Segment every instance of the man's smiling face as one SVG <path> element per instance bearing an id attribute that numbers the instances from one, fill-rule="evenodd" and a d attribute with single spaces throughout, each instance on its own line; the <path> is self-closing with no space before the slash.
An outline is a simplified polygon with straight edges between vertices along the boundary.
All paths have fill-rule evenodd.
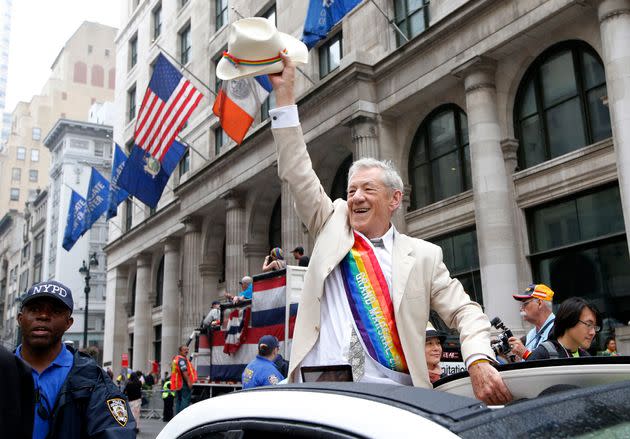
<path id="1" fill-rule="evenodd" d="M 378 167 L 357 169 L 351 177 L 348 186 L 347 204 L 351 227 L 369 238 L 376 238 L 385 234 L 390 226 L 390 221 L 393 213 L 400 204 L 402 197 L 401 191 L 387 187 L 383 181 L 383 170 Z"/>

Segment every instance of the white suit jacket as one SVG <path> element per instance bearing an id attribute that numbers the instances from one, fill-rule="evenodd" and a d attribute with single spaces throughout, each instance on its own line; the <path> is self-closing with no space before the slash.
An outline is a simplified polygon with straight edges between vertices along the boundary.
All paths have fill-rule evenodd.
<path id="1" fill-rule="evenodd" d="M 397 328 L 414 386 L 431 388 L 425 356 L 425 333 L 430 309 L 434 309 L 449 327 L 456 328 L 460 331 L 461 348 L 464 360 L 473 354 L 483 354 L 495 358 L 490 346 L 490 322 L 478 304 L 470 300 L 459 281 L 451 279 L 448 271 L 442 260 L 441 248 L 428 242 L 401 234 L 396 234 L 393 245 L 392 266 L 392 292 Z M 290 359 L 289 381 L 295 381 L 300 364 L 316 343 L 320 332 L 320 304 L 324 289 L 325 279 L 352 248 L 354 240 L 349 221 L 346 201 L 339 199 L 333 203 L 324 190 L 312 167 L 300 127 L 272 129 L 277 149 L 279 178 L 287 182 L 294 197 L 297 213 L 315 239 L 315 245 L 311 257 L 298 310 Z"/>

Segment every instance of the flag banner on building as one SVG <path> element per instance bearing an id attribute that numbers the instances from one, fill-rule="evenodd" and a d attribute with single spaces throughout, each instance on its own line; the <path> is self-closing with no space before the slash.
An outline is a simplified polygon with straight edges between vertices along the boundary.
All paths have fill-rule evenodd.
<path id="1" fill-rule="evenodd" d="M 87 218 L 87 205 L 86 201 L 83 197 L 73 190 L 72 190 L 65 230 L 62 245 L 65 250 L 70 251 L 73 246 L 76 242 L 87 230 L 86 224 Z"/>
<path id="2" fill-rule="evenodd" d="M 261 327 L 285 323 L 286 309 L 286 274 L 269 277 L 265 275 L 257 276 L 254 279 L 252 301 L 252 316 L 251 314 L 252 327 Z M 290 315 L 296 316 L 298 303 L 291 304 Z"/>
<path id="3" fill-rule="evenodd" d="M 261 76 L 222 81 L 221 88 L 215 100 L 213 107 L 213 113 L 219 117 L 222 128 L 228 136 L 234 140 L 237 144 L 241 144 L 244 138 L 261 106 L 272 90 L 271 82 L 266 74 Z"/>
<path id="4" fill-rule="evenodd" d="M 185 151 L 185 147 L 175 139 L 203 96 L 161 53 L 155 62 L 153 73 L 137 115 L 134 136 L 134 146 L 118 180 L 118 185 L 151 207 L 156 208 L 167 181 Z"/>
<path id="5" fill-rule="evenodd" d="M 107 210 L 107 219 L 114 218 L 117 214 L 117 206 L 123 201 L 128 198 L 129 195 L 127 191 L 118 186 L 118 180 L 123 169 L 127 159 L 126 155 L 118 144 L 115 144 L 110 182 L 110 190 L 108 195 Z"/>
<path id="6" fill-rule="evenodd" d="M 86 230 L 90 229 L 91 227 L 100 217 L 107 210 L 110 184 L 108 180 L 99 172 L 95 168 L 91 168 L 91 175 L 86 199 L 87 209 Z"/>
<path id="7" fill-rule="evenodd" d="M 363 0 L 310 0 L 303 31 L 302 40 L 309 50 L 317 44 L 321 40 L 326 38 L 331 28 L 336 24 L 351 10 Z"/>
<path id="8" fill-rule="evenodd" d="M 251 308 L 249 307 L 235 309 L 229 314 L 225 338 L 225 342 L 223 351 L 227 354 L 233 354 L 237 352 L 247 336 L 251 311 Z"/>
<path id="9" fill-rule="evenodd" d="M 156 160 L 146 151 L 135 145 L 123 168 L 118 180 L 118 185 L 132 195 L 136 197 L 144 203 L 152 208 L 156 208 L 172 172 L 177 166 L 186 151 L 186 146 L 175 140 L 162 160 L 161 163 Z"/>

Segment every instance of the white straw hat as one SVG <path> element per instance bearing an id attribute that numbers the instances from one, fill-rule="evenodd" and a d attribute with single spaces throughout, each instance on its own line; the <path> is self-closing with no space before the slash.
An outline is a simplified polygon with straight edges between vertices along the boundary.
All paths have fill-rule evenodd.
<path id="1" fill-rule="evenodd" d="M 253 17 L 239 20 L 231 24 L 227 50 L 217 65 L 216 72 L 217 77 L 223 80 L 227 80 L 280 72 L 283 70 L 283 64 L 278 54 L 282 51 L 296 63 L 308 63 L 308 50 L 304 43 L 290 35 L 278 31 L 271 21 L 262 17 Z"/>

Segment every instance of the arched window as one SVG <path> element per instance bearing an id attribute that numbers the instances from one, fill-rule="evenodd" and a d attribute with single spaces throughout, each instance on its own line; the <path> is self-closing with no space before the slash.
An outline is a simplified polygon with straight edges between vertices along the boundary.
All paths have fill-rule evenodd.
<path id="1" fill-rule="evenodd" d="M 415 136 L 411 148 L 409 163 L 409 176 L 412 187 L 411 198 L 411 209 L 417 209 L 432 203 L 460 193 L 471 188 L 470 153 L 469 149 L 467 116 L 460 108 L 453 104 L 447 104 L 436 109 L 425 118 Z"/>
<path id="2" fill-rule="evenodd" d="M 115 77 L 116 73 L 115 68 L 113 68 L 109 70 L 108 75 L 108 88 L 111 89 L 115 89 Z"/>
<path id="3" fill-rule="evenodd" d="M 101 87 L 103 87 L 104 83 L 104 70 L 102 66 L 98 65 L 93 65 L 91 71 L 91 85 Z"/>
<path id="4" fill-rule="evenodd" d="M 611 127 L 607 101 L 607 95 L 604 68 L 601 60 L 595 51 L 585 43 L 577 41 L 568 41 L 553 46 L 541 54 L 528 69 L 519 87 L 516 97 L 514 111 L 515 135 L 520 140 L 519 157 L 519 166 L 524 169 L 562 155 L 611 136 Z"/>
<path id="5" fill-rule="evenodd" d="M 79 83 L 83 83 L 83 84 L 87 83 L 87 65 L 84 63 L 79 61 L 75 63 L 74 68 L 74 73 L 73 78 L 74 82 Z"/>
<path id="6" fill-rule="evenodd" d="M 353 161 L 353 157 L 352 154 L 349 154 L 339 167 L 333 181 L 331 188 L 330 195 L 332 200 L 335 200 L 339 198 L 343 199 L 347 199 L 348 172 Z"/>
<path id="7" fill-rule="evenodd" d="M 281 199 L 281 195 L 277 200 L 273 207 L 269 225 L 269 233 L 268 240 L 269 248 L 280 247 L 282 244 L 282 227 L 281 222 L 282 216 Z"/>
<path id="8" fill-rule="evenodd" d="M 165 258 L 162 255 L 158 268 L 156 278 L 156 287 L 155 306 L 157 307 L 162 305 L 163 301 L 164 274 L 164 262 Z"/>

